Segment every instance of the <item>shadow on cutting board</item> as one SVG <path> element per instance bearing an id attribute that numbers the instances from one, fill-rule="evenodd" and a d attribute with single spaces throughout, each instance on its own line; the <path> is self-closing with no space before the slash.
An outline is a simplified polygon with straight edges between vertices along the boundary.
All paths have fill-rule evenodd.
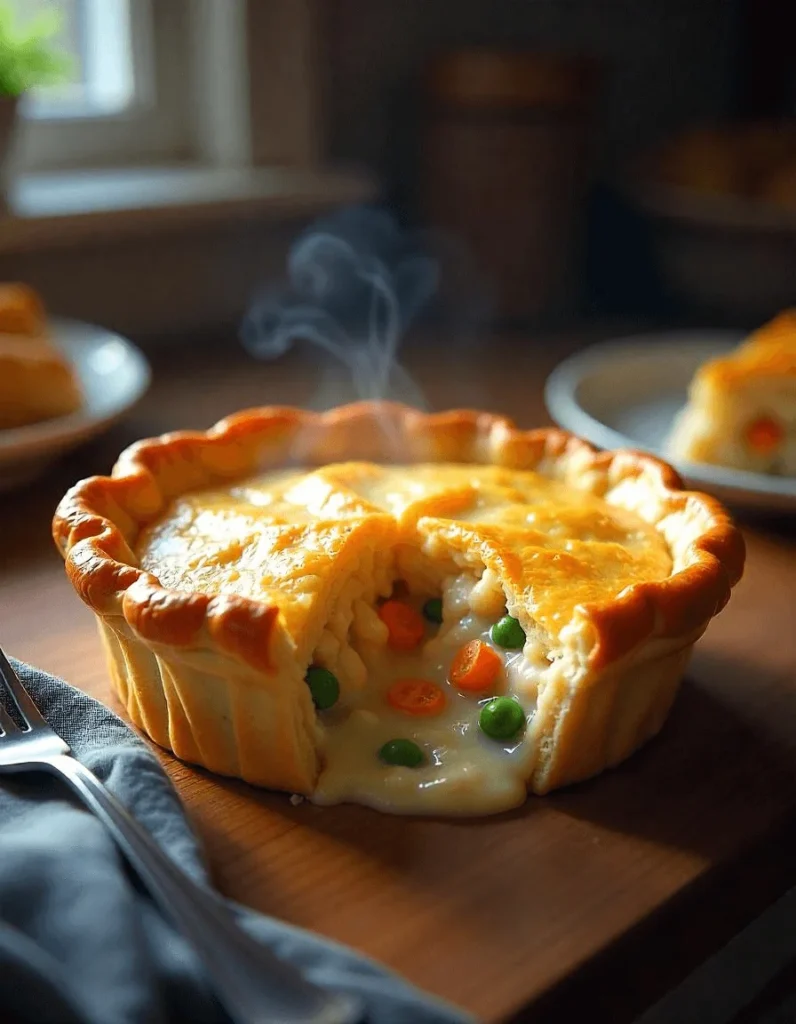
<path id="1" fill-rule="evenodd" d="M 620 767 L 598 779 L 548 797 L 548 801 L 566 814 L 624 833 L 693 852 L 710 860 L 717 858 L 742 835 L 752 837 L 756 831 L 796 805 L 796 758 L 783 739 L 772 735 L 756 717 L 754 704 L 744 709 L 730 702 L 738 693 L 733 681 L 742 678 L 758 692 L 757 704 L 779 700 L 792 705 L 796 702 L 796 689 L 779 678 L 762 678 L 760 669 L 733 662 L 721 666 L 713 655 L 698 658 L 702 670 L 710 660 L 710 677 L 728 680 L 728 695 L 712 692 L 691 677 L 685 681 L 671 714 L 660 735 Z"/>

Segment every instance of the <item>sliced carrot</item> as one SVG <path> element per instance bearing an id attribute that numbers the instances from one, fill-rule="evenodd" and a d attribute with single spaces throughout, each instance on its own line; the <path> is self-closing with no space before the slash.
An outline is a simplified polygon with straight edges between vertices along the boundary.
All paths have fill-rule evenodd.
<path id="1" fill-rule="evenodd" d="M 445 707 L 446 700 L 445 695 L 441 688 L 428 680 L 408 678 L 399 680 L 390 687 L 387 694 L 387 700 L 392 707 L 412 715 L 421 716 L 431 716 L 439 714 Z"/>
<path id="2" fill-rule="evenodd" d="M 410 604 L 394 599 L 383 602 L 378 611 L 379 616 L 388 627 L 388 645 L 395 650 L 406 651 L 415 649 L 422 641 L 425 635 L 425 625 L 422 616 Z"/>
<path id="3" fill-rule="evenodd" d="M 493 686 L 503 665 L 502 658 L 495 650 L 482 641 L 475 639 L 460 648 L 453 660 L 449 676 L 451 684 L 458 689 L 468 691 L 484 691 Z"/>
<path id="4" fill-rule="evenodd" d="M 746 429 L 746 440 L 751 447 L 763 455 L 774 451 L 783 441 L 785 432 L 781 423 L 772 417 L 762 416 L 751 422 Z"/>

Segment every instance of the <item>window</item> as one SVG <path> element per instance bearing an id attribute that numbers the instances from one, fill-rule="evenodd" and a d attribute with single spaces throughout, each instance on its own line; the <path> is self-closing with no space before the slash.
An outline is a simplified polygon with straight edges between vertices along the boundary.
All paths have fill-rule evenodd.
<path id="1" fill-rule="evenodd" d="M 320 95 L 322 75 L 316 20 L 322 7 L 318 0 L 10 0 L 23 20 L 38 11 L 56 8 L 62 17 L 61 44 L 73 60 L 70 81 L 35 91 L 22 104 L 23 127 L 17 159 L 18 171 L 65 171 L 87 168 L 122 168 L 191 163 L 207 168 L 282 166 L 308 168 L 317 166 L 322 144 Z"/>
<path id="2" fill-rule="evenodd" d="M 132 40 L 131 0 L 61 0 L 56 5 L 50 0 L 12 0 L 19 18 L 23 20 L 55 7 L 61 16 L 61 28 L 56 43 L 70 59 L 71 71 L 68 81 L 37 90 L 27 101 L 24 112 L 29 118 L 46 119 L 105 116 L 119 113 L 130 108 L 135 100 L 136 70 L 134 66 Z"/>
<path id="3" fill-rule="evenodd" d="M 42 10 L 57 9 L 62 20 L 59 42 L 70 58 L 72 66 L 69 81 L 37 90 L 25 98 L 21 111 L 25 120 L 20 157 L 21 169 L 29 170 L 140 163 L 191 158 L 194 146 L 191 101 L 192 56 L 189 18 L 191 0 L 19 0 L 11 0 L 23 20 Z"/>

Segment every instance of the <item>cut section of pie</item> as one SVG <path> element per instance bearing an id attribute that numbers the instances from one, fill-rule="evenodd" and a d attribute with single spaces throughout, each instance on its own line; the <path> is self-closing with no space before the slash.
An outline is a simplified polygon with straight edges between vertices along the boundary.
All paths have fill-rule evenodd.
<path id="1" fill-rule="evenodd" d="M 72 366 L 53 344 L 50 337 L 46 314 L 39 298 L 33 290 L 22 284 L 0 284 L 0 429 L 18 427 L 70 414 L 78 410 L 82 403 L 80 387 Z"/>
<path id="2" fill-rule="evenodd" d="M 484 814 L 519 805 L 529 789 L 542 793 L 618 763 L 660 729 L 674 698 L 691 647 L 726 600 L 743 567 L 743 540 L 714 500 L 682 491 L 674 471 L 651 458 L 631 453 L 600 453 L 559 430 L 521 432 L 503 418 L 465 411 L 427 416 L 402 406 L 363 404 L 321 415 L 286 409 L 255 410 L 230 418 L 205 434 L 175 434 L 136 445 L 121 457 L 112 477 L 86 480 L 67 494 L 54 519 L 54 534 L 77 590 L 97 614 L 117 689 L 134 721 L 155 740 L 190 762 L 328 804 L 351 801 L 398 813 Z"/>
<path id="3" fill-rule="evenodd" d="M 796 476 L 796 310 L 788 310 L 752 334 L 735 352 L 704 364 L 698 371 L 691 384 L 688 403 L 675 424 L 668 447 L 672 458 L 719 465 L 760 473 Z"/>

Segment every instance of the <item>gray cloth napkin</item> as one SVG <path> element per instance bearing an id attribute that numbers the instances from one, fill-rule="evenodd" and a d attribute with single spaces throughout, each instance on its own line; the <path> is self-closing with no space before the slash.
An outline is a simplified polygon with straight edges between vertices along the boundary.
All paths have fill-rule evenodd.
<path id="1" fill-rule="evenodd" d="M 229 1020 L 210 994 L 201 968 L 190 947 L 158 911 L 129 870 L 103 826 L 74 799 L 63 784 L 40 773 L 0 777 L 0 1015 L 3 1021 L 69 1024 L 167 1024 L 178 1021 L 219 1023 Z M 77 755 L 115 794 L 183 868 L 202 883 L 209 883 L 199 850 L 176 793 L 149 748 L 110 710 L 57 678 L 15 661 L 14 667 L 44 715 Z M 322 986 L 359 995 L 365 1008 L 368 1024 L 457 1024 L 473 1019 L 421 992 L 377 964 L 341 946 L 275 920 L 235 907 L 242 926 Z"/>

